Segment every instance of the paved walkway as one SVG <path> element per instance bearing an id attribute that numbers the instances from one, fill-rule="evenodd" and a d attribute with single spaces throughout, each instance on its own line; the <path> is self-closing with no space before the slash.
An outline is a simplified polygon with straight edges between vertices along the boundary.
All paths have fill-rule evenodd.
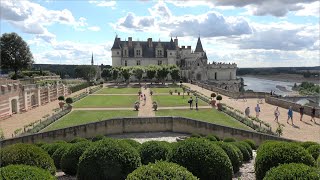
<path id="1" fill-rule="evenodd" d="M 295 125 L 287 124 L 287 109 L 279 107 L 280 114 L 279 118 L 279 122 L 285 125 L 282 137 L 302 141 L 315 141 L 320 143 L 320 119 L 316 117 L 316 123 L 310 121 L 311 117 L 307 115 L 304 115 L 303 120 L 304 121 L 300 121 L 300 115 L 298 112 L 294 112 L 293 117 L 293 121 Z M 255 117 L 254 108 L 257 104 L 258 99 L 255 98 L 251 99 L 247 99 L 247 101 L 243 101 L 242 99 L 236 100 L 222 95 L 222 103 L 226 103 L 228 105 L 244 112 L 245 108 L 250 106 L 251 115 Z M 277 127 L 277 123 L 274 121 L 274 117 L 273 113 L 276 108 L 276 106 L 265 103 L 259 105 L 261 108 L 260 119 L 267 122 L 271 125 L 273 131 L 275 131 Z M 210 97 L 212 91 L 207 90 L 192 84 L 186 83 L 184 84 L 192 89 L 202 93 L 205 95 Z"/>
<path id="2" fill-rule="evenodd" d="M 153 117 L 155 116 L 155 112 L 153 110 L 152 105 L 153 107 L 152 103 L 152 99 L 150 94 L 150 90 L 149 88 L 145 89 L 142 87 L 141 89 L 142 95 L 146 95 L 146 102 L 145 104 L 143 100 L 144 99 L 140 100 L 140 108 L 138 114 L 139 117 Z"/>
<path id="3" fill-rule="evenodd" d="M 26 112 L 18 114 L 16 114 L 9 118 L 8 119 L 0 120 L 0 128 L 3 130 L 5 138 L 11 138 L 14 133 L 14 131 L 27 125 L 40 119 L 45 115 L 54 113 L 53 109 L 59 108 L 58 102 L 57 100 L 49 103 L 45 105 L 29 110 Z M 86 92 L 86 88 L 82 90 L 78 91 L 69 95 L 69 96 L 66 97 L 71 97 L 79 94 L 83 92 Z"/>

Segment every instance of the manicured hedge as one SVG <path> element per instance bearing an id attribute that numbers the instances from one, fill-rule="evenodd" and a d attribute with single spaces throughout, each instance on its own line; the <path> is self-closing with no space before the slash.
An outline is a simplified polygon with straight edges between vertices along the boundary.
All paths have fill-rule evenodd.
<path id="1" fill-rule="evenodd" d="M 250 159 L 250 152 L 249 154 L 248 150 L 245 145 L 242 144 L 238 142 L 231 142 L 231 144 L 232 144 L 239 148 L 243 156 L 243 162 L 250 161 L 251 157 Z"/>
<path id="2" fill-rule="evenodd" d="M 54 163 L 51 157 L 42 149 L 34 145 L 28 144 L 19 143 L 12 145 L 8 146 L 1 149 L 1 156 L 0 158 L 1 166 L 6 166 L 12 164 L 21 164 L 35 166 L 44 169 L 48 170 L 51 174 L 55 174 L 56 169 L 54 165 Z"/>
<path id="3" fill-rule="evenodd" d="M 7 180 L 55 180 L 56 178 L 50 174 L 50 172 L 40 168 L 34 166 L 24 165 L 10 165 L 0 168 L 0 179 Z"/>
<path id="4" fill-rule="evenodd" d="M 306 180 L 319 180 L 320 178 L 320 170 L 313 167 L 308 166 L 304 164 L 291 163 L 289 164 L 283 164 L 273 168 L 269 170 L 263 180 L 286 180 L 284 179 L 291 180 L 299 180 L 297 179 Z"/>
<path id="5" fill-rule="evenodd" d="M 127 175 L 141 165 L 141 160 L 138 151 L 130 145 L 128 143 L 113 139 L 106 138 L 106 139 L 101 140 L 94 143 L 83 153 L 79 159 L 79 163 L 78 168 L 77 177 L 79 180 L 90 179 L 108 179 L 112 180 L 125 179 Z"/>
<path id="6" fill-rule="evenodd" d="M 84 141 L 89 141 L 87 139 L 79 137 L 77 137 L 75 138 L 68 143 L 76 143 Z"/>
<path id="7" fill-rule="evenodd" d="M 172 153 L 170 155 L 170 161 L 178 164 L 185 167 L 197 177 L 204 180 L 209 179 L 213 179 L 220 180 L 218 179 L 228 180 L 232 178 L 232 165 L 230 160 L 226 153 L 217 145 L 203 138 L 190 138 L 183 141 L 176 143 L 173 147 Z"/>
<path id="8" fill-rule="evenodd" d="M 210 141 L 218 141 L 216 137 L 214 135 L 210 134 L 211 135 L 207 135 L 206 138 L 207 139 Z"/>
<path id="9" fill-rule="evenodd" d="M 233 168 L 233 172 L 235 173 L 239 171 L 239 168 L 241 164 L 241 161 L 239 156 L 236 150 L 235 151 L 235 147 L 232 144 L 223 142 L 214 142 L 218 145 L 223 149 L 228 156 L 231 161 Z"/>
<path id="10" fill-rule="evenodd" d="M 141 143 L 138 142 L 134 140 L 130 139 L 124 139 L 120 140 L 126 142 L 139 151 L 140 147 L 141 147 Z"/>
<path id="11" fill-rule="evenodd" d="M 227 142 L 235 142 L 237 141 L 233 138 L 229 137 L 226 138 L 222 141 Z"/>
<path id="12" fill-rule="evenodd" d="M 303 142 L 299 144 L 306 149 L 311 146 L 314 145 L 320 145 L 318 143 L 310 141 L 305 141 L 307 142 Z"/>
<path id="13" fill-rule="evenodd" d="M 151 162 L 152 163 L 156 162 L 158 160 L 166 160 L 171 149 L 170 145 L 168 142 L 154 141 L 149 141 L 142 144 L 140 150 L 140 155 L 142 164 L 147 164 Z"/>
<path id="14" fill-rule="evenodd" d="M 250 145 L 253 150 L 256 150 L 256 145 L 254 141 L 250 139 L 245 139 L 247 140 L 242 140 L 245 142 Z"/>
<path id="15" fill-rule="evenodd" d="M 62 155 L 61 160 L 61 168 L 64 173 L 71 175 L 76 175 L 78 167 L 79 159 L 79 158 L 83 153 L 92 143 L 89 141 L 83 141 L 71 145 L 69 149 Z"/>
<path id="16" fill-rule="evenodd" d="M 313 145 L 308 147 L 307 150 L 312 156 L 315 160 L 317 160 L 320 154 L 320 145 L 319 144 L 317 145 Z"/>
<path id="17" fill-rule="evenodd" d="M 140 179 L 147 180 L 173 180 L 171 179 L 180 180 L 195 180 L 199 179 L 191 174 L 193 173 L 190 172 L 185 168 L 174 163 L 162 161 L 159 161 L 155 163 L 151 163 L 147 165 L 142 166 L 130 173 L 126 179 L 127 180 L 142 180 Z"/>
<path id="18" fill-rule="evenodd" d="M 103 136 L 105 135 L 98 135 L 94 137 L 93 137 L 91 141 L 94 142 L 101 140 L 107 137 Z"/>
<path id="19" fill-rule="evenodd" d="M 56 142 L 54 143 L 50 143 L 42 145 L 41 148 L 45 150 L 51 157 L 55 151 L 60 147 L 62 142 Z"/>
<path id="20" fill-rule="evenodd" d="M 239 143 L 245 146 L 248 152 L 249 152 L 250 158 L 251 160 L 253 156 L 253 152 L 251 151 L 253 151 L 250 145 L 247 143 L 243 141 L 240 141 L 236 143 Z"/>
<path id="21" fill-rule="evenodd" d="M 264 143 L 258 148 L 255 164 L 256 179 L 258 180 L 262 180 L 264 177 L 267 171 L 274 167 L 278 166 L 279 164 L 292 163 L 301 163 L 312 166 L 315 166 L 315 161 L 311 155 L 303 148 L 295 143 L 281 142 L 273 141 L 269 141 Z"/>
<path id="22" fill-rule="evenodd" d="M 54 161 L 54 163 L 56 167 L 56 168 L 60 169 L 60 167 L 61 159 L 64 153 L 66 153 L 71 146 L 71 144 L 67 143 L 62 143 L 64 144 L 60 144 L 62 145 L 58 148 L 57 149 L 53 154 L 52 156 L 51 156 Z"/>

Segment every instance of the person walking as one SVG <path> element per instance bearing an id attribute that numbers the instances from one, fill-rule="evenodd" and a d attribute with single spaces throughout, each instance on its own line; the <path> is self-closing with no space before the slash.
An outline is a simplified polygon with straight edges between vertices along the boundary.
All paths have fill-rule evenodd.
<path id="1" fill-rule="evenodd" d="M 292 123 L 292 125 L 294 125 L 293 122 L 293 113 L 292 106 L 290 106 L 288 110 L 288 117 L 287 122 L 289 125 L 289 121 L 288 123 L 289 119 L 291 119 Z"/>
<path id="2" fill-rule="evenodd" d="M 315 123 L 315 116 L 316 110 L 314 106 L 311 110 L 311 122 L 313 120 Z"/>
<path id="3" fill-rule="evenodd" d="M 196 110 L 198 110 L 198 97 L 196 96 L 195 100 Z"/>
<path id="4" fill-rule="evenodd" d="M 146 97 L 145 93 L 143 97 L 144 102 L 144 106 L 146 103 Z"/>
<path id="5" fill-rule="evenodd" d="M 299 109 L 300 115 L 300 120 L 301 122 L 304 114 L 304 107 L 301 105 Z"/>
<path id="6" fill-rule="evenodd" d="M 256 108 L 255 106 L 256 118 L 259 118 L 259 115 L 261 110 L 259 104 L 257 104 Z"/>
<path id="7" fill-rule="evenodd" d="M 249 117 L 250 113 L 250 108 L 248 106 L 245 110 L 245 113 L 246 117 Z"/>
<path id="8" fill-rule="evenodd" d="M 190 110 L 193 109 L 193 100 L 191 96 L 188 102 L 190 106 Z"/>
<path id="9" fill-rule="evenodd" d="M 277 106 L 274 112 L 275 120 L 276 121 L 278 122 L 278 119 L 280 115 L 280 111 L 279 110 Z"/>

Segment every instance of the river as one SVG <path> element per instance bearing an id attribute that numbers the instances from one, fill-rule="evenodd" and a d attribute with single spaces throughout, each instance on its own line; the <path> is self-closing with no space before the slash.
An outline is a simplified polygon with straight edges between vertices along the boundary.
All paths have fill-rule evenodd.
<path id="1" fill-rule="evenodd" d="M 281 95 L 288 95 L 293 93 L 292 90 L 293 85 L 294 87 L 294 82 L 290 82 L 278 81 L 263 79 L 251 77 L 242 77 L 244 80 L 244 84 L 247 85 L 243 88 L 246 90 L 252 90 L 256 92 L 265 92 L 270 93 L 271 89 L 273 92 L 274 90 L 276 94 Z"/>

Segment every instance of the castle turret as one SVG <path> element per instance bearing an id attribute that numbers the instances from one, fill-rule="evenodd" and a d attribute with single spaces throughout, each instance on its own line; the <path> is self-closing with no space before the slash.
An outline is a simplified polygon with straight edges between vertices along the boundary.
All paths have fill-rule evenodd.
<path id="1" fill-rule="evenodd" d="M 91 64 L 92 65 L 94 65 L 93 54 L 92 52 Z"/>
<path id="2" fill-rule="evenodd" d="M 176 64 L 177 51 L 176 49 L 177 47 L 175 43 L 172 38 L 171 38 L 167 51 L 168 64 Z"/>
<path id="3" fill-rule="evenodd" d="M 198 39 L 195 51 L 193 52 L 204 52 L 200 38 L 199 36 Z"/>
<path id="4" fill-rule="evenodd" d="M 120 37 L 119 39 L 116 35 L 114 42 L 114 43 L 111 49 L 112 53 L 112 66 L 121 66 L 121 52 Z"/>

